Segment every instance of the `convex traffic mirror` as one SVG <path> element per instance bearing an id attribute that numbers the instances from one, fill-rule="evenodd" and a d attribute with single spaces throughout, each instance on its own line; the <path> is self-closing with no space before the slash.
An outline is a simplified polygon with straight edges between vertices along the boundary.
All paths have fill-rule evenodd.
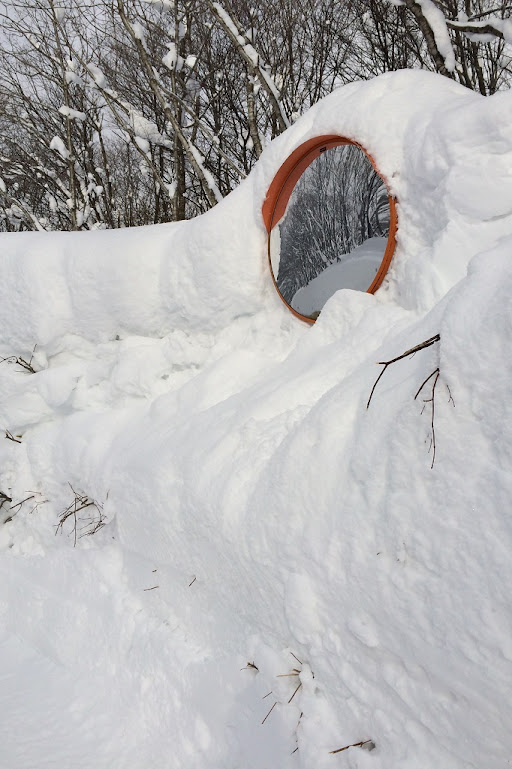
<path id="1" fill-rule="evenodd" d="M 275 285 L 283 300 L 296 316 L 313 323 L 328 298 L 342 287 L 374 293 L 381 284 L 393 256 L 397 224 L 395 204 L 370 155 L 357 143 L 339 136 L 324 136 L 308 141 L 296 150 L 281 167 L 270 187 L 262 209 L 268 235 L 269 263 Z"/>

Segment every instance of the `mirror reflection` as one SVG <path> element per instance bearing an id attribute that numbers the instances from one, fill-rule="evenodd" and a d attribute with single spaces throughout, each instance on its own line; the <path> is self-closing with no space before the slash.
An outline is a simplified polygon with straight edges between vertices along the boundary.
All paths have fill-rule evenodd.
<path id="1" fill-rule="evenodd" d="M 390 214 L 387 189 L 368 157 L 358 146 L 348 144 L 327 149 L 314 159 L 299 179 L 292 192 L 283 216 L 270 230 L 270 251 L 271 265 L 278 288 L 284 299 L 298 312 L 305 316 L 316 317 L 329 297 L 342 287 L 366 292 L 374 280 L 383 258 L 389 234 Z"/>

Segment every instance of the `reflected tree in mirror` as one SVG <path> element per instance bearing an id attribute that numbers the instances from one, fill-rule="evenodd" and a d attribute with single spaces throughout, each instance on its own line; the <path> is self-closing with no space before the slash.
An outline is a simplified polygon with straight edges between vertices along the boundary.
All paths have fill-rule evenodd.
<path id="1" fill-rule="evenodd" d="M 272 227 L 270 237 L 270 253 L 272 269 L 280 292 L 287 303 L 303 315 L 315 317 L 329 297 L 341 287 L 365 291 L 371 286 L 383 258 L 390 229 L 390 211 L 386 186 L 366 154 L 358 146 L 347 144 L 327 149 L 312 161 L 299 179 L 291 194 L 283 217 Z"/>

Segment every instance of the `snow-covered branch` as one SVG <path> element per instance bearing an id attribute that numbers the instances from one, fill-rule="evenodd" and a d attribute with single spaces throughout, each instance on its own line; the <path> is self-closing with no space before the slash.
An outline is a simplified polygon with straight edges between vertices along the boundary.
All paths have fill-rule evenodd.
<path id="1" fill-rule="evenodd" d="M 397 6 L 406 6 L 415 18 L 418 25 L 424 37 L 427 48 L 438 72 L 451 78 L 455 69 L 455 57 L 444 13 L 435 4 L 432 0 L 387 0 L 391 4 Z"/>
<path id="2" fill-rule="evenodd" d="M 123 25 L 135 44 L 142 66 L 151 89 L 161 108 L 179 140 L 197 176 L 201 181 L 206 197 L 212 207 L 223 198 L 211 174 L 207 173 L 202 161 L 201 156 L 197 149 L 186 135 L 176 119 L 165 98 L 145 46 L 140 38 L 133 29 L 133 25 L 129 22 L 123 0 L 117 0 L 117 9 Z"/>
<path id="3" fill-rule="evenodd" d="M 485 42 L 496 38 L 501 39 L 512 45 L 512 22 L 510 19 L 490 18 L 484 21 L 482 20 L 477 21 L 463 20 L 447 20 L 447 27 L 451 29 L 462 33 L 467 36 L 470 40 Z"/>
<path id="4" fill-rule="evenodd" d="M 209 7 L 235 46 L 237 51 L 246 63 L 250 72 L 256 76 L 265 90 L 272 105 L 281 130 L 284 130 L 291 124 L 282 104 L 280 92 L 268 68 L 264 63 L 260 55 L 255 49 L 251 40 L 241 27 L 240 23 L 218 2 L 207 0 Z"/>

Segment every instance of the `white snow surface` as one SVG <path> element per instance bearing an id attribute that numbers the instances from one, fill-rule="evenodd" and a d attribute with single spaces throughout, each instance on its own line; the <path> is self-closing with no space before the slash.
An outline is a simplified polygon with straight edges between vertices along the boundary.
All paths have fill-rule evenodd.
<path id="1" fill-rule="evenodd" d="M 374 279 L 382 262 L 387 243 L 387 238 L 373 237 L 368 239 L 358 246 L 349 254 L 340 255 L 340 261 L 330 265 L 305 286 L 297 291 L 292 300 L 291 304 L 293 308 L 303 315 L 308 316 L 320 311 L 326 302 L 334 292 L 342 288 L 364 291 L 370 286 Z"/>
<path id="2" fill-rule="evenodd" d="M 505 769 L 512 757 L 511 459 L 512 303 L 512 93 L 483 98 L 433 73 L 400 72 L 344 87 L 316 106 L 268 147 L 248 179 L 213 211 L 191 222 L 121 231 L 1 235 L 0 263 L 0 428 L 16 439 L 0 442 L 0 489 L 8 498 L 0 513 L 0 598 L 0 769 L 292 769 L 419 769 Z M 286 155 L 311 136 L 332 133 L 352 137 L 369 150 L 398 200 L 399 242 L 388 276 L 376 295 L 341 289 L 329 300 L 312 328 L 293 317 L 274 291 L 268 268 L 261 208 L 269 184 Z M 365 407 L 381 361 L 389 360 L 437 334 L 440 341 L 390 366 Z M 74 548 L 73 514 L 57 532 L 58 521 L 76 496 L 98 503 L 77 512 L 78 539 Z M 438 368 L 435 396 L 435 462 L 432 469 L 431 378 L 415 401 L 419 385 Z M 375 749 L 332 750 L 370 739 Z M 91 530 L 102 514 L 105 525 L 92 536 L 79 536 Z"/>
<path id="3" fill-rule="evenodd" d="M 64 143 L 61 137 L 55 135 L 50 142 L 50 149 L 52 149 L 59 153 L 63 160 L 67 160 L 69 157 L 69 152 Z"/>

